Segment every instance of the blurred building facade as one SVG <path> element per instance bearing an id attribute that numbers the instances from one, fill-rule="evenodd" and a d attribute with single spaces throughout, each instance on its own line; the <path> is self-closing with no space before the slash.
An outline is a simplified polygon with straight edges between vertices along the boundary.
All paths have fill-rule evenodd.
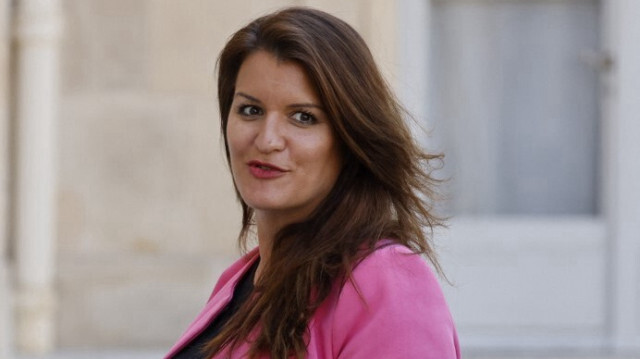
<path id="1" fill-rule="evenodd" d="M 640 186 L 640 72 L 640 2 L 633 0 L 433 0 L 247 0 L 231 2 L 210 0 L 0 0 L 0 218 L 0 358 L 9 358 L 12 352 L 45 353 L 56 349 L 167 348 L 199 310 L 221 270 L 238 256 L 235 241 L 241 214 L 222 153 L 215 93 L 215 58 L 231 33 L 256 16 L 287 5 L 307 5 L 324 9 L 348 21 L 365 37 L 387 77 L 411 112 L 431 131 L 428 136 L 416 131 L 428 148 L 444 151 L 453 164 L 443 169 L 452 180 L 451 229 L 438 234 L 444 267 L 456 286 L 445 288 L 466 350 L 591 350 L 640 352 Z"/>
<path id="2" fill-rule="evenodd" d="M 0 174 L 3 181 L 2 202 L 2 250 L 0 257 L 1 311 L 3 359 L 10 348 L 23 353 L 43 353 L 59 348 L 168 348 L 201 307 L 218 275 L 239 254 L 235 244 L 240 217 L 219 137 L 214 75 L 216 56 L 231 33 L 255 17 L 286 5 L 315 5 L 339 15 L 356 26 L 373 45 L 383 50 L 382 62 L 392 64 L 393 48 L 393 4 L 382 1 L 246 1 L 64 0 L 36 0 L 2 1 L 0 68 L 2 75 L 0 110 L 3 161 Z"/>
<path id="3" fill-rule="evenodd" d="M 8 183 L 9 171 L 8 167 L 9 151 L 8 141 L 9 135 L 8 129 L 9 107 L 9 82 L 8 78 L 9 70 L 9 4 L 6 0 L 0 3 L 0 187 L 0 308 L 0 357 L 8 357 L 11 339 L 9 335 L 10 327 L 9 318 L 11 305 L 9 302 L 11 297 L 9 281 L 7 244 L 8 236 L 8 212 L 9 206 L 8 197 Z"/>

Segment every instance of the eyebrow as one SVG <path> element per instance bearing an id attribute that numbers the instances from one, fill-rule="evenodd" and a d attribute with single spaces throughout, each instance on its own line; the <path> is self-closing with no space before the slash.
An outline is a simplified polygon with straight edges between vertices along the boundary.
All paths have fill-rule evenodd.
<path id="1" fill-rule="evenodd" d="M 290 108 L 311 107 L 316 108 L 320 110 L 324 111 L 324 108 L 322 106 L 312 103 L 296 103 L 286 106 Z M 237 96 L 243 97 L 253 102 L 257 103 L 262 104 L 262 101 L 252 96 L 242 92 L 238 92 L 234 95 Z"/>

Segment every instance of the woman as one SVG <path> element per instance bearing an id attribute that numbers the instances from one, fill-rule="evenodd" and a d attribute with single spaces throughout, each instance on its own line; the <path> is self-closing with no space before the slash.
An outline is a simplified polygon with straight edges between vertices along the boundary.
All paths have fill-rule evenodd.
<path id="1" fill-rule="evenodd" d="M 220 54 L 218 88 L 222 134 L 237 193 L 243 209 L 243 224 L 239 239 L 244 248 L 250 232 L 256 231 L 259 246 L 245 255 L 222 274 L 206 306 L 165 358 L 423 358 L 444 359 L 460 357 L 455 328 L 436 278 L 420 254 L 424 254 L 439 273 L 440 268 L 423 230 L 440 224 L 423 199 L 432 199 L 435 182 L 425 170 L 429 162 L 440 157 L 426 154 L 414 142 L 403 119 L 403 112 L 382 78 L 364 41 L 348 24 L 324 12 L 303 8 L 289 8 L 257 19 L 234 34 Z"/>

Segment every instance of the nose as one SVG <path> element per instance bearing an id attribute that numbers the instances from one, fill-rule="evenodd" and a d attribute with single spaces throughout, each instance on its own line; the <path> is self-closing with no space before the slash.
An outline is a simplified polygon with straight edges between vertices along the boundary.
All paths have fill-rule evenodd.
<path id="1" fill-rule="evenodd" d="M 255 139 L 256 148 L 261 152 L 266 153 L 277 151 L 282 151 L 285 147 L 286 142 L 283 131 L 283 122 L 280 115 L 275 112 L 264 117 L 258 133 Z"/>

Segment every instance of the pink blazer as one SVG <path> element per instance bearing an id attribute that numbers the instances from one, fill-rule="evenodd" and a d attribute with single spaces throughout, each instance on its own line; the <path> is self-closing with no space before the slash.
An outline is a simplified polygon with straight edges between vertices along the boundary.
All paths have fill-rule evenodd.
<path id="1" fill-rule="evenodd" d="M 402 245 L 392 244 L 381 247 L 360 262 L 353 271 L 353 278 L 358 289 L 349 281 L 341 288 L 337 287 L 316 311 L 309 324 L 308 359 L 342 358 L 347 359 L 449 359 L 460 358 L 459 344 L 454 324 L 437 279 L 423 258 Z M 236 283 L 258 257 L 258 250 L 254 249 L 229 267 L 221 276 L 206 306 L 164 358 L 169 359 L 200 333 L 230 300 Z M 244 358 L 249 346 L 246 344 L 231 354 L 229 358 Z M 226 357 L 229 353 L 215 356 L 215 359 Z"/>

